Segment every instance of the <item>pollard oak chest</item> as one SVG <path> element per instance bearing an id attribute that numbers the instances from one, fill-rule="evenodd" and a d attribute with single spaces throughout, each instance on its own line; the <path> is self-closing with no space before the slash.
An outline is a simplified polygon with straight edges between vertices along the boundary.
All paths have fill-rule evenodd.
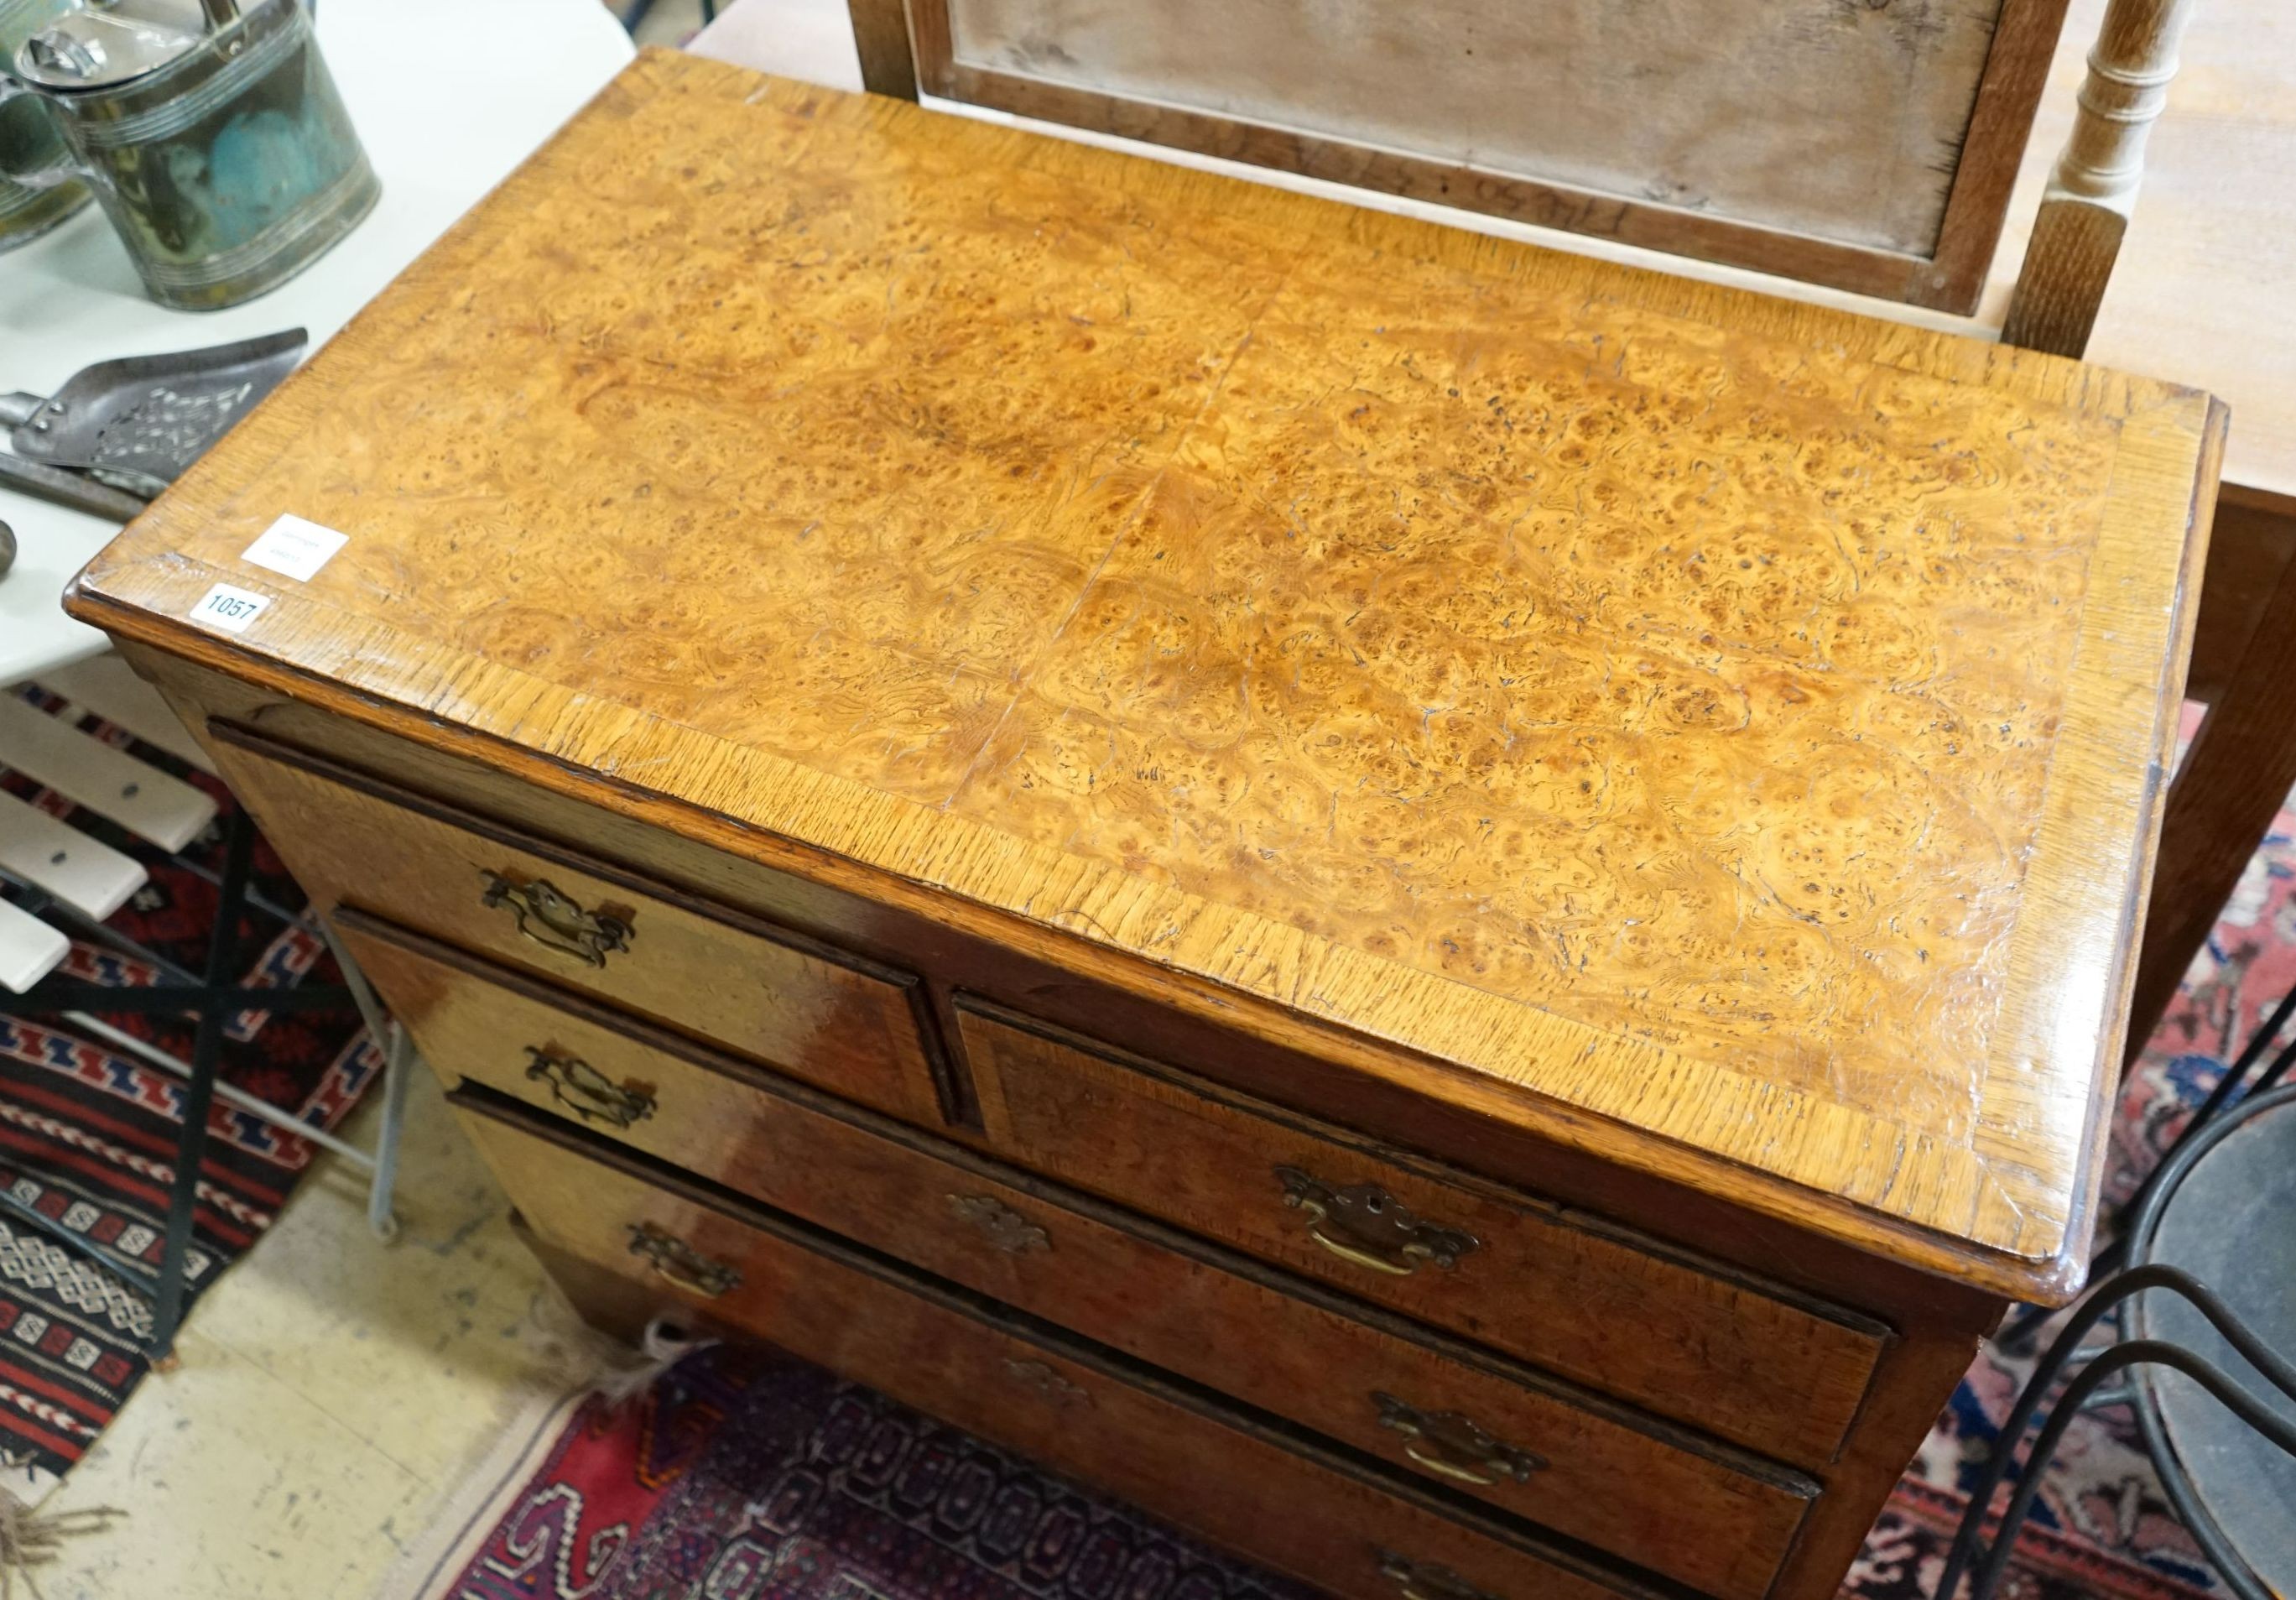
<path id="1" fill-rule="evenodd" d="M 416 1038 L 562 1283 L 603 1321 L 666 1305 L 775 1341 L 1353 1600 L 1620 1595 L 1823 1600 L 1993 1317 L 2076 1284 L 2223 422 L 2204 395 L 2072 364 L 1611 267 L 657 53 L 642 58 L 94 562 L 70 603 L 168 692 Z M 347 536 L 315 567 L 248 555 L 282 515 Z M 201 602 L 221 583 L 260 600 L 225 618 Z"/>

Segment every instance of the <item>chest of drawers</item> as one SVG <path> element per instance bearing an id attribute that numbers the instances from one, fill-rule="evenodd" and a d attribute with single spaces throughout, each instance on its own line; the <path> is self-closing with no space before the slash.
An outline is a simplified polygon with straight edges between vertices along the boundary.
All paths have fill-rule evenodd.
<path id="1" fill-rule="evenodd" d="M 2094 1168 L 2222 419 L 2203 396 L 2058 362 L 1589 265 L 874 102 L 649 53 L 90 567 L 71 600 L 170 695 L 438 1071 L 547 1263 L 602 1322 L 664 1308 L 782 1343 L 1357 1600 L 1617 1595 L 1828 1600 L 1883 1497 L 2002 1306 L 2070 1291 L 2090 1227 Z M 283 513 L 348 535 L 324 565 L 285 578 L 248 550 Z M 197 617 L 218 582 L 263 601 L 234 631 Z"/>

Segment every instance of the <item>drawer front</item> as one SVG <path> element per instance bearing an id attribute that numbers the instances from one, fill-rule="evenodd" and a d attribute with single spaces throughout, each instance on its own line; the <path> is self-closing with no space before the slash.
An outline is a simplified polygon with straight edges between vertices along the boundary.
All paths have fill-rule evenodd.
<path id="1" fill-rule="evenodd" d="M 789 1084 L 775 1084 L 605 1013 L 497 972 L 482 978 L 456 969 L 440 947 L 351 913 L 340 923 L 345 939 L 435 1067 L 563 1117 L 914 1265 L 1729 1600 L 1758 1600 L 1781 1562 L 1816 1487 L 1792 1474 L 1456 1345 L 1432 1350 L 1396 1319 L 1347 1314 L 1345 1300 L 995 1164 Z"/>
<path id="2" fill-rule="evenodd" d="M 957 997 L 961 1034 L 992 1147 L 1021 1163 L 1793 1464 L 1818 1467 L 1832 1459 L 1862 1398 L 1887 1332 L 1850 1315 L 1802 1303 L 1681 1258 L 1654 1242 L 1374 1145 L 1368 1140 L 1070 1037 L 970 997 Z"/>
<path id="3" fill-rule="evenodd" d="M 989 1305 L 774 1213 L 662 1186 L 676 1180 L 607 1163 L 566 1147 L 567 1136 L 468 1113 L 463 1120 L 537 1235 L 570 1254 L 624 1276 L 650 1276 L 661 1291 L 721 1325 L 752 1333 L 936 1415 L 1089 1481 L 1331 1593 L 1369 1600 L 1467 1600 L 1459 1584 L 1498 1600 L 1587 1600 L 1652 1591 L 1637 1580 L 1542 1547 L 1534 1535 L 1482 1521 L 1473 1509 L 1371 1472 L 1081 1342 L 1011 1322 Z"/>
<path id="4" fill-rule="evenodd" d="M 701 908 L 677 891 L 645 887 L 615 868 L 279 746 L 227 725 L 215 725 L 215 754 L 226 781 L 247 803 L 297 879 L 325 905 L 357 907 L 767 1061 L 791 1074 L 893 1113 L 938 1122 L 942 1111 L 923 988 L 917 979 L 731 911 Z"/>

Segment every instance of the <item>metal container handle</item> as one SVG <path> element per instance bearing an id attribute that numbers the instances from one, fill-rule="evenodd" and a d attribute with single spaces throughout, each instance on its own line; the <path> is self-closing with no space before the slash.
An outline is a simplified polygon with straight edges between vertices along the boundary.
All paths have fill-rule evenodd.
<path id="1" fill-rule="evenodd" d="M 28 171 L 19 170 L 0 160 L 0 176 L 35 192 L 53 189 L 74 180 L 96 176 L 74 160 L 67 144 L 58 136 L 56 143 L 64 149 L 61 158 L 48 165 Z M 40 93 L 0 70 L 0 118 L 8 115 L 5 107 L 20 98 L 38 102 L 44 98 Z M 48 113 L 42 108 L 20 108 L 13 114 L 45 117 Z M 0 152 L 6 152 L 10 142 L 0 138 Z"/>

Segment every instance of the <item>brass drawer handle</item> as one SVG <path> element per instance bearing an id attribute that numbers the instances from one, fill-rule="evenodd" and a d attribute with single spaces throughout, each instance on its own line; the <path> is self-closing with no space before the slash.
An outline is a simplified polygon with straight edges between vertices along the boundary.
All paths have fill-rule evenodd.
<path id="1" fill-rule="evenodd" d="M 1386 1550 L 1377 1552 L 1382 1573 L 1394 1585 L 1404 1600 L 1500 1600 L 1499 1596 L 1472 1586 L 1452 1570 L 1439 1563 L 1414 1560 Z"/>
<path id="2" fill-rule="evenodd" d="M 1456 1268 L 1460 1259 L 1480 1246 L 1472 1234 L 1423 1220 L 1376 1183 L 1334 1186 L 1300 1169 L 1279 1165 L 1273 1169 L 1284 1188 L 1283 1205 L 1304 1211 L 1310 1220 L 1309 1235 L 1327 1252 L 1359 1267 L 1390 1275 L 1409 1275 L 1429 1261 L 1446 1271 Z"/>
<path id="3" fill-rule="evenodd" d="M 675 1288 L 706 1298 L 718 1298 L 740 1286 L 742 1280 L 739 1271 L 728 1264 L 703 1256 L 690 1245 L 649 1223 L 630 1225 L 630 1252 L 645 1259 L 654 1273 Z"/>
<path id="4" fill-rule="evenodd" d="M 1382 1391 L 1370 1396 L 1378 1408 L 1380 1425 L 1404 1435 L 1406 1454 L 1415 1462 L 1438 1474 L 1465 1483 L 1486 1487 L 1505 1479 L 1521 1483 L 1549 1464 L 1539 1455 L 1500 1441 L 1462 1412 L 1424 1412 Z"/>
<path id="5" fill-rule="evenodd" d="M 1004 1365 L 1008 1374 L 1033 1388 L 1055 1405 L 1063 1408 L 1092 1405 L 1092 1398 L 1088 1391 L 1071 1382 L 1044 1362 L 1016 1358 L 1006 1358 Z"/>
<path id="6" fill-rule="evenodd" d="M 996 1248 L 1014 1255 L 1050 1251 L 1053 1245 L 1046 1231 L 992 1196 L 981 1195 L 968 1196 L 952 1193 L 946 1196 L 953 1216 L 977 1227 Z"/>
<path id="7" fill-rule="evenodd" d="M 529 1061 L 525 1078 L 546 1083 L 554 1100 L 585 1119 L 624 1129 L 653 1115 L 656 1099 L 651 1089 L 615 1084 L 580 1058 L 555 1054 L 539 1046 L 525 1046 Z"/>
<path id="8" fill-rule="evenodd" d="M 571 956 L 593 966 L 604 967 L 607 954 L 628 949 L 633 929 L 627 921 L 609 914 L 587 912 L 545 879 L 537 878 L 521 886 L 489 869 L 480 869 L 487 884 L 481 904 L 489 908 L 508 905 L 515 917 L 518 930 L 526 939 L 558 953 Z"/>

